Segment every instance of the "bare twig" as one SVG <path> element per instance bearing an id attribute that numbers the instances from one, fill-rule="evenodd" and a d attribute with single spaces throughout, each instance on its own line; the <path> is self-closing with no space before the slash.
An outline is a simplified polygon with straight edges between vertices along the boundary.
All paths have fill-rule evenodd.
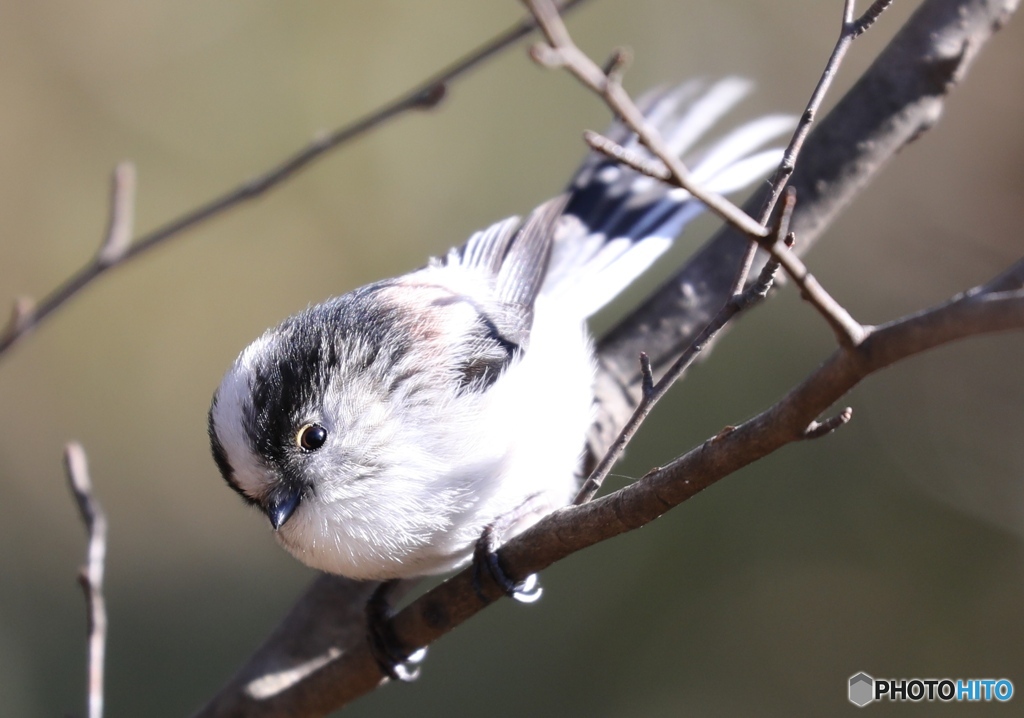
<path id="1" fill-rule="evenodd" d="M 853 0 L 846 0 L 843 33 L 828 63 L 776 175 L 758 222 L 724 198 L 707 192 L 690 180 L 689 171 L 667 145 L 657 130 L 648 123 L 620 82 L 624 62 L 621 53 L 616 54 L 603 70 L 576 46 L 551 0 L 523 0 L 547 39 L 547 45 L 535 45 L 532 54 L 535 60 L 549 66 L 563 67 L 605 100 L 608 106 L 665 167 L 669 183 L 687 190 L 725 220 L 770 252 L 774 260 L 790 274 L 802 293 L 828 322 L 842 345 L 855 345 L 864 335 L 863 329 L 820 285 L 786 243 L 793 198 L 783 210 L 785 229 L 770 232 L 765 226 L 782 192 L 819 105 L 853 36 L 851 32 Z M 649 389 L 646 373 L 640 401 L 608 450 L 598 463 L 575 498 L 577 504 L 591 500 L 652 408 L 693 361 L 703 348 L 739 313 L 765 296 L 743 292 L 752 261 L 755 245 L 749 247 L 734 280 L 731 298 L 692 342 L 660 382 Z M 665 179 L 658 164 L 642 161 L 616 143 L 594 132 L 584 135 L 591 146 L 649 175 Z"/>
<path id="2" fill-rule="evenodd" d="M 128 251 L 133 233 L 136 186 L 136 177 L 134 165 L 129 162 L 123 162 L 116 167 L 112 178 L 111 201 L 108 231 L 96 258 L 97 263 L 106 266 L 119 262 Z"/>
<path id="3" fill-rule="evenodd" d="M 779 166 L 768 182 L 769 190 L 757 215 L 758 221 L 764 226 L 773 212 L 793 172 L 806 139 L 813 125 L 825 96 L 832 84 L 847 52 L 854 39 L 866 31 L 890 4 L 893 0 L 877 0 L 860 19 L 853 21 L 855 0 L 844 0 L 843 20 L 840 35 L 823 70 L 787 147 Z M 756 254 L 757 245 L 752 241 L 747 247 L 744 257 L 739 264 L 732 288 L 733 295 L 737 294 L 745 285 Z"/>
<path id="4" fill-rule="evenodd" d="M 30 313 L 17 315 L 19 320 L 11 323 L 0 336 L 0 357 L 52 313 L 107 271 L 123 264 L 159 245 L 248 201 L 253 200 L 286 181 L 330 151 L 411 110 L 433 108 L 444 98 L 449 86 L 468 72 L 512 45 L 533 31 L 536 23 L 528 17 L 429 78 L 411 90 L 371 113 L 347 125 L 319 136 L 307 145 L 264 173 L 188 212 L 131 242 L 119 233 L 111 244 L 115 216 L 130 218 L 130 214 L 116 198 L 113 204 L 111 228 L 96 259 L 79 270 L 37 304 Z M 563 12 L 581 5 L 586 0 L 568 0 L 560 7 Z M 125 192 L 125 203 L 129 204 L 130 194 Z"/>
<path id="5" fill-rule="evenodd" d="M 733 295 L 731 302 L 737 304 L 740 310 L 744 310 L 765 299 L 774 284 L 780 265 L 779 259 L 770 255 L 762 268 L 756 281 L 746 286 L 745 290 L 739 295 Z M 777 219 L 773 232 L 774 242 L 777 246 L 780 242 L 786 249 L 792 249 L 795 242 L 795 236 L 789 229 L 792 216 L 796 203 L 796 193 L 791 189 L 784 194 L 784 206 Z"/>
<path id="6" fill-rule="evenodd" d="M 103 713 L 104 691 L 104 659 L 107 629 L 107 617 L 103 589 L 104 567 L 106 549 L 107 523 L 105 515 L 94 493 L 89 474 L 86 453 L 79 443 L 69 443 L 65 449 L 65 467 L 70 488 L 76 500 L 80 515 L 88 534 L 87 560 L 78 577 L 85 596 L 88 618 L 87 704 L 89 718 L 101 718 Z"/>
<path id="7" fill-rule="evenodd" d="M 692 182 L 688 169 L 669 149 L 657 130 L 646 122 L 642 113 L 622 86 L 622 75 L 628 56 L 621 50 L 615 51 L 605 68 L 601 68 L 575 45 L 552 0 L 523 0 L 547 39 L 547 45 L 534 45 L 531 56 L 542 65 L 566 69 L 586 86 L 604 99 L 608 106 L 655 156 L 655 163 L 640 157 L 598 133 L 588 132 L 584 137 L 591 147 L 645 174 L 671 183 L 688 191 L 724 220 L 756 241 L 768 235 L 765 227 L 795 166 L 797 158 L 822 101 L 852 41 L 869 28 L 893 0 L 877 0 L 861 18 L 853 20 L 854 0 L 845 0 L 843 27 L 839 38 L 780 163 L 770 182 L 771 189 L 756 220 L 723 197 L 710 192 Z M 751 243 L 739 265 L 733 284 L 732 296 L 738 296 L 744 289 L 757 246 Z"/>
<path id="8" fill-rule="evenodd" d="M 672 179 L 672 175 L 664 163 L 656 158 L 649 159 L 623 146 L 598 132 L 586 130 L 583 135 L 586 142 L 590 148 L 607 156 L 645 175 L 667 182 Z"/>
<path id="9" fill-rule="evenodd" d="M 732 297 L 696 337 L 660 380 L 654 384 L 650 360 L 646 354 L 641 354 L 642 389 L 639 401 L 632 414 L 579 490 L 573 503 L 579 505 L 592 500 L 638 430 L 656 404 L 692 364 L 700 353 L 733 318 L 766 298 L 779 266 L 784 268 L 801 290 L 802 295 L 819 311 L 833 329 L 841 346 L 845 348 L 857 347 L 869 330 L 858 323 L 825 291 L 791 250 L 795 240 L 789 228 L 796 201 L 794 190 L 784 193 L 783 207 L 769 237 L 757 240 L 772 254 L 757 280 L 740 293 Z M 828 433 L 847 420 L 849 416 L 840 423 L 827 422 L 827 428 L 814 426 L 806 430 L 816 436 Z"/>
<path id="10" fill-rule="evenodd" d="M 108 226 L 107 231 L 93 260 L 63 285 L 37 305 L 30 300 L 23 298 L 16 300 L 10 323 L 0 339 L 0 356 L 18 341 L 38 326 L 40 322 L 87 284 L 107 270 L 128 259 L 134 252 L 131 240 L 133 230 L 136 181 L 134 166 L 127 161 L 116 166 L 112 177 Z"/>
<path id="11" fill-rule="evenodd" d="M 805 430 L 802 438 L 809 439 L 814 439 L 822 437 L 834 431 L 851 420 L 853 411 L 851 407 L 846 407 L 842 411 L 830 418 L 822 422 L 812 421 Z"/>
<path id="12" fill-rule="evenodd" d="M 761 245 L 770 252 L 773 259 L 777 261 L 800 289 L 802 297 L 810 303 L 826 321 L 833 330 L 841 347 L 854 346 L 861 342 L 866 334 L 866 328 L 854 319 L 845 308 L 832 297 L 809 272 L 802 260 L 782 242 L 765 242 Z"/>
<path id="13" fill-rule="evenodd" d="M 642 390 L 640 400 L 632 415 L 586 480 L 573 503 L 578 505 L 592 500 L 603 482 L 653 408 L 693 362 L 700 351 L 740 312 L 766 297 L 777 266 L 781 266 L 801 289 L 802 294 L 821 314 L 843 346 L 854 346 L 864 337 L 864 330 L 841 305 L 824 290 L 790 248 L 793 244 L 789 226 L 796 200 L 793 193 L 787 194 L 775 228 L 771 232 L 764 226 L 781 194 L 826 89 L 835 75 L 847 47 L 854 37 L 846 32 L 851 25 L 853 0 L 847 0 L 844 15 L 844 32 L 818 83 L 803 119 L 786 152 L 789 162 L 782 161 L 756 231 L 750 225 L 754 220 L 723 198 L 719 198 L 743 216 L 742 221 L 730 211 L 719 214 L 771 253 L 773 261 L 767 275 L 754 284 L 755 292 L 743 292 L 753 256 L 749 248 L 734 282 L 732 295 L 715 317 L 693 340 L 661 381 L 652 384 L 649 359 L 641 353 Z M 650 127 L 622 84 L 623 59 L 617 52 L 608 66 L 614 73 L 601 69 L 574 44 L 554 5 L 548 0 L 523 0 L 549 42 L 534 51 L 534 57 L 550 66 L 564 67 L 582 82 L 603 97 L 610 107 L 665 167 L 670 183 L 685 188 L 692 195 L 712 207 L 701 188 L 689 181 L 688 172 L 655 129 Z M 662 168 L 640 160 L 622 146 L 592 131 L 585 135 L 589 144 L 601 152 L 652 176 L 660 176 Z"/>
<path id="14" fill-rule="evenodd" d="M 779 267 L 778 262 L 773 261 L 766 264 L 757 282 L 750 285 L 747 290 L 728 301 L 715 317 L 693 341 L 657 383 L 654 382 L 650 359 L 645 353 L 641 353 L 642 391 L 639 403 L 611 445 L 581 487 L 573 502 L 576 506 L 592 500 L 638 430 L 654 407 L 717 335 L 734 317 L 765 299 Z M 790 195 L 789 210 L 782 213 L 773 235 L 786 236 L 793 199 Z M 779 242 L 785 247 L 785 239 Z"/>
<path id="15" fill-rule="evenodd" d="M 722 219 L 753 237 L 766 237 L 767 231 L 744 212 L 724 197 L 708 191 L 691 180 L 689 171 L 680 158 L 675 156 L 655 128 L 646 121 L 642 112 L 621 85 L 622 51 L 617 51 L 609 65 L 613 72 L 607 73 L 575 45 L 552 0 L 523 0 L 547 41 L 547 45 L 534 44 L 531 55 L 536 61 L 546 66 L 564 67 L 587 87 L 600 96 L 625 126 L 636 133 L 639 141 L 665 164 L 671 175 L 672 183 L 688 191 Z"/>
<path id="16" fill-rule="evenodd" d="M 626 54 L 617 50 L 605 68 L 601 68 L 575 45 L 554 4 L 549 0 L 523 0 L 548 42 L 532 46 L 532 57 L 541 64 L 565 68 L 586 86 L 600 96 L 619 119 L 663 165 L 669 177 L 658 177 L 686 190 L 726 221 L 755 240 L 761 241 L 775 235 L 725 198 L 707 191 L 691 180 L 689 171 L 643 114 L 621 84 Z M 754 303 L 754 296 L 737 292 L 693 341 L 659 382 L 654 383 L 649 360 L 641 353 L 643 388 L 640 401 L 612 444 L 584 483 L 574 500 L 577 505 L 591 500 L 651 410 L 721 329 L 738 313 Z M 663 175 L 658 164 L 644 161 L 609 139 L 592 132 L 584 135 L 591 146 L 651 176 Z M 777 242 L 765 241 L 767 247 L 774 247 Z"/>
<path id="17" fill-rule="evenodd" d="M 643 395 L 648 398 L 653 395 L 655 388 L 655 382 L 650 359 L 646 353 L 641 353 L 639 358 L 643 380 L 642 379 Z"/>
<path id="18" fill-rule="evenodd" d="M 893 0 L 880 0 L 875 2 L 861 18 L 854 20 L 855 0 L 845 0 L 841 30 L 835 45 L 787 147 L 784 152 L 782 160 L 776 172 L 769 181 L 771 191 L 765 202 L 761 215 L 763 221 L 767 221 L 796 165 L 797 160 L 818 113 L 825 96 L 833 82 L 853 40 L 866 31 L 890 4 Z"/>
<path id="19" fill-rule="evenodd" d="M 853 24 L 853 31 L 855 36 L 862 34 L 870 28 L 882 13 L 892 4 L 894 0 L 876 0 L 872 4 Z"/>
<path id="20" fill-rule="evenodd" d="M 798 238 L 795 254 L 805 253 L 837 217 L 905 145 L 921 137 L 938 121 L 949 98 L 995 32 L 1006 24 L 1017 7 L 1017 0 L 924 0 L 872 65 L 808 137 L 789 185 L 798 189 L 800 200 L 791 223 Z M 737 268 L 749 243 L 747 237 L 727 225 L 706 243 L 662 287 L 599 342 L 601 371 L 598 376 L 598 395 L 604 417 L 591 432 L 591 453 L 600 456 L 639 401 L 641 378 L 634 361 L 639 351 L 646 351 L 656 369 L 672 361 L 732 295 Z M 767 187 L 748 201 L 746 210 L 758 217 L 768 193 Z"/>
<path id="21" fill-rule="evenodd" d="M 13 340 L 13 336 L 24 332 L 34 313 L 35 303 L 32 297 L 22 296 L 16 298 L 13 304 L 8 323 L 0 337 L 0 343 Z"/>

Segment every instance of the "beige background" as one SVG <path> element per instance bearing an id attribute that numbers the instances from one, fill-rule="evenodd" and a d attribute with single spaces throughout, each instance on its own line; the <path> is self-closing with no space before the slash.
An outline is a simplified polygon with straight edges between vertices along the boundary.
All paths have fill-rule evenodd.
<path id="1" fill-rule="evenodd" d="M 0 689 L 5 715 L 65 715 L 82 706 L 84 611 L 74 576 L 85 546 L 59 466 L 61 446 L 72 437 L 84 442 L 111 525 L 108 584 L 111 617 L 108 716 L 179 716 L 199 706 L 264 636 L 312 575 L 275 546 L 267 525 L 223 485 L 208 454 L 204 421 L 210 395 L 233 356 L 265 327 L 316 300 L 413 267 L 498 218 L 529 209 L 561 188 L 581 154 L 580 131 L 608 122 L 600 104 L 561 74 L 539 70 L 517 48 L 458 84 L 442 109 L 407 117 L 330 157 L 269 197 L 214 222 L 102 280 L 0 362 Z M 646 529 L 586 552 L 544 573 L 545 597 L 537 606 L 499 605 L 435 646 L 418 685 L 389 687 L 357 704 L 349 715 L 643 715 L 834 714 L 845 707 L 846 678 L 861 669 L 877 676 L 1009 677 L 1024 688 L 1024 488 L 1022 336 L 982 339 L 936 352 L 876 377 L 850 396 L 855 421 L 835 437 L 789 449 L 728 480 Z M 108 172 L 119 159 L 133 159 L 139 174 L 138 227 L 143 232 L 266 168 L 318 131 L 363 115 L 508 25 L 521 14 L 516 3 L 451 0 L 370 2 L 137 0 L 0 2 L 0 298 L 43 294 L 89 258 L 104 228 Z M 1018 18 L 988 47 L 937 129 L 905 151 L 808 258 L 814 272 L 864 322 L 881 322 L 981 282 L 1019 256 L 1024 176 L 1024 26 Z M 601 57 L 616 44 L 632 45 L 637 57 L 627 85 L 635 90 L 692 76 L 750 75 L 760 87 L 734 118 L 801 109 L 833 42 L 842 3 L 799 0 L 692 2 L 594 0 L 569 23 L 582 47 Z M 656 413 L 618 473 L 634 477 L 770 403 L 832 350 L 828 328 L 789 290 L 738 327 Z M 847 87 L 915 5 L 901 2 L 852 52 L 838 85 Z M 714 227 L 705 220 L 679 244 L 684 254 Z"/>

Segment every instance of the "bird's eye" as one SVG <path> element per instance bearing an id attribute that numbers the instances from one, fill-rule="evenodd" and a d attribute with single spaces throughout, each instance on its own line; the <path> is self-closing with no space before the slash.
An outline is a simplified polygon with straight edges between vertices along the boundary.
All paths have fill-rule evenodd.
<path id="1" fill-rule="evenodd" d="M 327 437 L 327 430 L 322 426 L 315 423 L 303 425 L 296 435 L 296 442 L 299 447 L 306 451 L 314 451 L 322 447 L 326 441 Z"/>

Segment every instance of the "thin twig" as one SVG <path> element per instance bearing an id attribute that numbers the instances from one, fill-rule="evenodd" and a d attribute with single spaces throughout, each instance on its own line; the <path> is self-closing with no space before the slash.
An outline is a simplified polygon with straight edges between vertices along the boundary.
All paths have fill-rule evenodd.
<path id="1" fill-rule="evenodd" d="M 104 691 L 104 659 L 107 630 L 107 616 L 103 591 L 103 585 L 107 532 L 107 521 L 101 506 L 95 496 L 89 474 L 86 453 L 79 443 L 69 443 L 65 449 L 65 467 L 70 488 L 76 500 L 80 515 L 88 533 L 87 559 L 79 574 L 79 580 L 85 596 L 88 619 L 87 700 L 89 718 L 101 718 L 103 713 Z"/>
<path id="2" fill-rule="evenodd" d="M 769 190 L 757 218 L 762 225 L 767 224 L 793 172 L 806 139 L 813 125 L 825 96 L 832 84 L 847 52 L 854 39 L 864 33 L 894 0 L 877 0 L 859 20 L 853 21 L 855 0 L 844 0 L 842 25 L 839 37 L 801 116 L 778 167 L 768 182 Z M 733 284 L 733 295 L 739 293 L 745 285 L 758 247 L 754 243 L 750 243 L 743 258 L 739 264 Z"/>
<path id="3" fill-rule="evenodd" d="M 642 360 L 643 384 L 640 400 L 629 419 L 583 485 L 573 503 L 579 505 L 592 499 L 652 409 L 693 362 L 701 350 L 739 313 L 765 298 L 779 265 L 789 273 L 804 295 L 817 309 L 835 332 L 841 346 L 855 346 L 865 335 L 864 328 L 820 286 L 801 261 L 791 250 L 793 239 L 788 228 L 796 199 L 792 193 L 786 195 L 781 215 L 771 231 L 764 226 L 781 193 L 785 177 L 779 180 L 778 193 L 762 213 L 762 218 L 755 231 L 749 226 L 754 220 L 726 200 L 719 198 L 746 219 L 740 221 L 727 212 L 719 215 L 770 252 L 773 260 L 759 279 L 747 292 L 741 289 L 746 284 L 745 269 L 731 298 L 682 353 L 660 382 L 654 383 Z M 550 0 L 523 0 L 548 40 L 548 45 L 535 48 L 534 57 L 548 65 L 563 67 L 605 99 L 611 109 L 669 171 L 671 182 L 712 207 L 701 188 L 689 181 L 688 171 L 668 148 L 659 133 L 649 126 L 621 83 L 622 60 L 616 55 L 607 67 L 615 69 L 614 77 L 599 67 L 575 45 Z M 629 165 L 641 170 L 640 163 L 620 145 L 594 133 L 587 133 L 588 142 L 606 155 L 627 160 Z M 829 79 L 819 82 L 810 106 L 815 109 L 838 66 L 838 58 L 823 75 Z M 797 134 L 791 142 L 794 163 L 814 113 L 807 114 L 803 135 Z M 853 0 L 847 0 L 844 18 L 852 12 Z M 645 173 L 655 175 L 659 168 L 650 165 Z"/>
<path id="4" fill-rule="evenodd" d="M 726 303 L 714 318 L 691 343 L 658 382 L 654 382 L 649 358 L 643 353 L 640 357 L 643 385 L 640 401 L 612 444 L 585 481 L 573 501 L 574 505 L 584 504 L 592 500 L 638 430 L 654 407 L 722 329 L 738 314 L 749 309 L 766 298 L 779 265 L 776 261 L 766 265 L 757 282 L 751 285 L 742 293 Z"/>
<path id="5" fill-rule="evenodd" d="M 639 357 L 642 377 L 642 394 L 645 398 L 649 397 L 654 393 L 655 383 L 651 361 L 647 354 L 642 352 Z"/>
<path id="6" fill-rule="evenodd" d="M 809 271 L 803 261 L 784 244 L 779 242 L 769 244 L 765 241 L 762 245 L 781 266 L 801 291 L 801 296 L 813 306 L 831 327 L 841 347 L 850 347 L 858 345 L 867 334 L 867 328 L 855 320 L 850 313 L 829 294 Z"/>
<path id="7" fill-rule="evenodd" d="M 854 23 L 853 31 L 856 37 L 862 34 L 870 28 L 882 13 L 891 5 L 894 0 L 876 0 L 872 4 Z"/>
<path id="8" fill-rule="evenodd" d="M 534 44 L 531 55 L 536 61 L 547 66 L 564 67 L 586 86 L 600 96 L 625 126 L 636 134 L 638 139 L 667 169 L 670 183 L 686 190 L 724 220 L 754 239 L 761 241 L 774 236 L 762 223 L 758 224 L 748 215 L 723 197 L 709 192 L 691 180 L 689 170 L 668 146 L 658 131 L 647 122 L 642 112 L 622 86 L 621 80 L 626 54 L 617 50 L 603 70 L 575 45 L 554 4 L 549 0 L 523 0 L 547 40 L 547 45 Z M 658 383 L 654 383 L 648 364 L 640 360 L 645 383 L 641 399 L 615 440 L 586 480 L 574 500 L 576 505 L 588 502 L 593 498 L 641 424 L 659 400 L 685 371 L 701 351 L 733 317 L 766 296 L 766 291 L 758 298 L 737 292 L 692 342 Z M 660 174 L 660 167 L 640 162 L 619 145 L 595 133 L 587 133 L 587 141 L 599 151 L 629 160 L 628 164 L 653 177 Z"/>
<path id="9" fill-rule="evenodd" d="M 16 298 L 13 303 L 8 323 L 3 332 L 0 339 L 0 343 L 7 341 L 15 334 L 26 331 L 26 325 L 30 321 L 35 309 L 35 302 L 31 297 L 25 296 L 21 296 Z"/>
<path id="10" fill-rule="evenodd" d="M 810 440 L 819 438 L 831 433 L 851 420 L 853 411 L 851 407 L 846 407 L 838 414 L 822 422 L 812 421 L 804 431 L 803 438 Z"/>
<path id="11" fill-rule="evenodd" d="M 781 195 L 818 108 L 852 39 L 854 0 L 846 0 L 842 33 L 773 180 L 773 189 L 762 210 L 760 220 L 755 220 L 723 197 L 708 192 L 691 180 L 689 170 L 667 145 L 657 130 L 648 123 L 620 82 L 626 56 L 618 50 L 603 69 L 577 47 L 551 0 L 523 0 L 547 40 L 547 45 L 534 44 L 531 55 L 536 61 L 547 66 L 564 68 L 603 99 L 616 116 L 666 168 L 669 182 L 688 191 L 724 220 L 753 240 L 735 278 L 731 298 L 693 341 L 660 381 L 644 391 L 632 415 L 583 485 L 573 503 L 578 504 L 591 500 L 653 407 L 688 367 L 704 347 L 739 313 L 764 298 L 777 266 L 781 266 L 800 288 L 803 294 L 829 323 L 842 346 L 854 346 L 865 336 L 865 330 L 826 292 L 789 248 L 788 216 L 792 211 L 792 198 L 785 212 L 784 229 L 767 230 L 766 224 Z M 592 147 L 646 174 L 664 179 L 658 165 L 640 161 L 619 145 L 596 133 L 588 133 L 584 136 Z M 743 291 L 757 244 L 768 250 L 774 260 L 767 283 L 760 280 L 753 285 L 762 294 Z"/>
<path id="12" fill-rule="evenodd" d="M 781 266 L 801 290 L 801 296 L 816 308 L 833 330 L 840 345 L 844 347 L 851 347 L 860 343 L 866 335 L 867 329 L 853 318 L 846 309 L 833 299 L 808 270 L 800 258 L 791 251 L 796 238 L 789 230 L 790 222 L 796 202 L 795 190 L 789 188 L 783 195 L 783 205 L 770 238 L 758 241 L 769 253 L 769 264 L 773 269 Z M 752 287 L 761 284 L 760 280 Z"/>
<path id="13" fill-rule="evenodd" d="M 121 261 L 130 246 L 133 233 L 136 187 L 136 177 L 134 165 L 129 162 L 123 162 L 116 167 L 112 179 L 111 200 L 108 231 L 97 255 L 96 262 L 103 265 L 110 265 Z"/>
<path id="14" fill-rule="evenodd" d="M 595 149 L 617 159 L 643 173 L 669 182 L 688 191 L 721 218 L 754 240 L 763 240 L 768 234 L 767 223 L 795 166 L 796 160 L 827 90 L 831 84 L 851 42 L 866 30 L 890 4 L 893 0 L 877 0 L 860 19 L 853 21 L 854 0 L 845 0 L 841 34 L 777 169 L 770 181 L 771 190 L 756 220 L 723 197 L 705 190 L 691 180 L 689 170 L 670 150 L 658 132 L 645 121 L 642 113 L 622 86 L 622 75 L 627 55 L 621 50 L 615 52 L 603 70 L 575 45 L 552 0 L 523 0 L 547 39 L 547 45 L 535 45 L 531 50 L 532 57 L 544 66 L 565 68 L 586 86 L 603 98 L 610 108 L 664 166 L 664 173 L 661 167 L 627 153 L 624 148 L 596 133 L 586 133 L 586 141 Z M 743 292 L 757 247 L 752 242 L 738 266 L 731 295 L 736 298 Z"/>
<path id="15" fill-rule="evenodd" d="M 772 190 L 765 203 L 765 215 L 770 214 L 778 200 L 785 185 L 795 168 L 797 159 L 816 118 L 821 105 L 828 90 L 832 84 L 855 36 L 851 30 L 851 21 L 846 19 L 852 12 L 854 5 L 853 0 L 846 0 L 843 14 L 844 18 L 839 36 L 816 84 L 787 147 L 783 153 L 783 157 L 777 170 L 769 182 Z"/>
<path id="16" fill-rule="evenodd" d="M 893 0 L 879 0 L 860 18 L 854 21 L 853 16 L 855 0 L 845 0 L 842 24 L 840 34 L 829 57 L 788 145 L 784 151 L 782 161 L 769 182 L 772 189 L 761 214 L 765 222 L 770 215 L 795 167 L 797 160 L 826 95 L 834 80 L 852 42 L 867 29 L 890 4 Z M 865 21 L 869 16 L 871 21 Z"/>
<path id="17" fill-rule="evenodd" d="M 739 305 L 741 311 L 765 299 L 774 284 L 777 273 L 781 266 L 778 259 L 770 255 L 762 268 L 756 281 L 751 284 L 738 296 L 734 295 L 732 301 Z M 785 247 L 791 249 L 795 243 L 794 234 L 789 229 L 796 198 L 795 190 L 787 190 L 784 196 L 784 204 L 783 209 L 780 213 L 773 232 L 777 243 L 781 241 Z"/>
<path id="18" fill-rule="evenodd" d="M 20 315 L 20 321 L 11 323 L 0 336 L 0 357 L 26 335 L 37 327 L 53 312 L 108 270 L 119 266 L 157 246 L 241 204 L 255 199 L 286 181 L 330 151 L 363 135 L 390 120 L 409 111 L 434 107 L 444 98 L 450 85 L 472 69 L 511 46 L 531 32 L 536 26 L 532 18 L 527 17 L 402 95 L 371 113 L 345 126 L 319 136 L 307 145 L 264 173 L 147 233 L 126 246 L 116 245 L 116 259 L 106 262 L 95 259 L 70 277 L 37 304 L 29 315 Z M 563 12 L 573 9 L 587 0 L 568 0 L 560 7 Z"/>
<path id="19" fill-rule="evenodd" d="M 688 191 L 722 219 L 752 237 L 765 237 L 768 231 L 726 198 L 708 191 L 692 180 L 689 171 L 680 158 L 675 155 L 654 127 L 647 122 L 642 112 L 621 84 L 622 64 L 618 59 L 622 53 L 617 51 L 609 65 L 613 72 L 607 73 L 575 45 L 554 3 L 550 0 L 523 0 L 547 40 L 547 45 L 535 45 L 532 49 L 532 57 L 541 64 L 565 68 L 587 87 L 600 96 L 622 123 L 636 134 L 639 141 L 665 164 L 671 174 L 672 183 Z"/>
<path id="20" fill-rule="evenodd" d="M 647 158 L 638 153 L 623 146 L 602 134 L 591 130 L 585 130 L 583 137 L 590 148 L 602 154 L 647 176 L 666 182 L 671 181 L 672 174 L 662 161 L 656 158 Z"/>

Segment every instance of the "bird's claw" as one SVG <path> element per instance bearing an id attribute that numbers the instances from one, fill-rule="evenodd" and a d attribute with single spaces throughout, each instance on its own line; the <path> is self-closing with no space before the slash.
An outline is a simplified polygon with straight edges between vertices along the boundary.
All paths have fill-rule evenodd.
<path id="1" fill-rule="evenodd" d="M 496 552 L 493 545 L 493 532 L 488 527 L 478 540 L 475 547 L 473 563 L 474 567 L 473 584 L 478 597 L 483 601 L 487 601 L 482 589 L 481 580 L 482 571 L 486 571 L 507 596 L 521 603 L 533 603 L 540 599 L 543 592 L 537 574 L 531 574 L 518 583 L 509 578 L 501 566 Z"/>
<path id="2" fill-rule="evenodd" d="M 368 634 L 371 651 L 382 673 L 394 681 L 409 682 L 414 681 L 419 677 L 421 670 L 419 664 L 426 658 L 427 648 L 423 647 L 409 653 L 400 646 L 390 623 L 390 603 L 386 597 L 396 582 L 390 581 L 381 584 L 371 597 L 366 608 Z"/>

